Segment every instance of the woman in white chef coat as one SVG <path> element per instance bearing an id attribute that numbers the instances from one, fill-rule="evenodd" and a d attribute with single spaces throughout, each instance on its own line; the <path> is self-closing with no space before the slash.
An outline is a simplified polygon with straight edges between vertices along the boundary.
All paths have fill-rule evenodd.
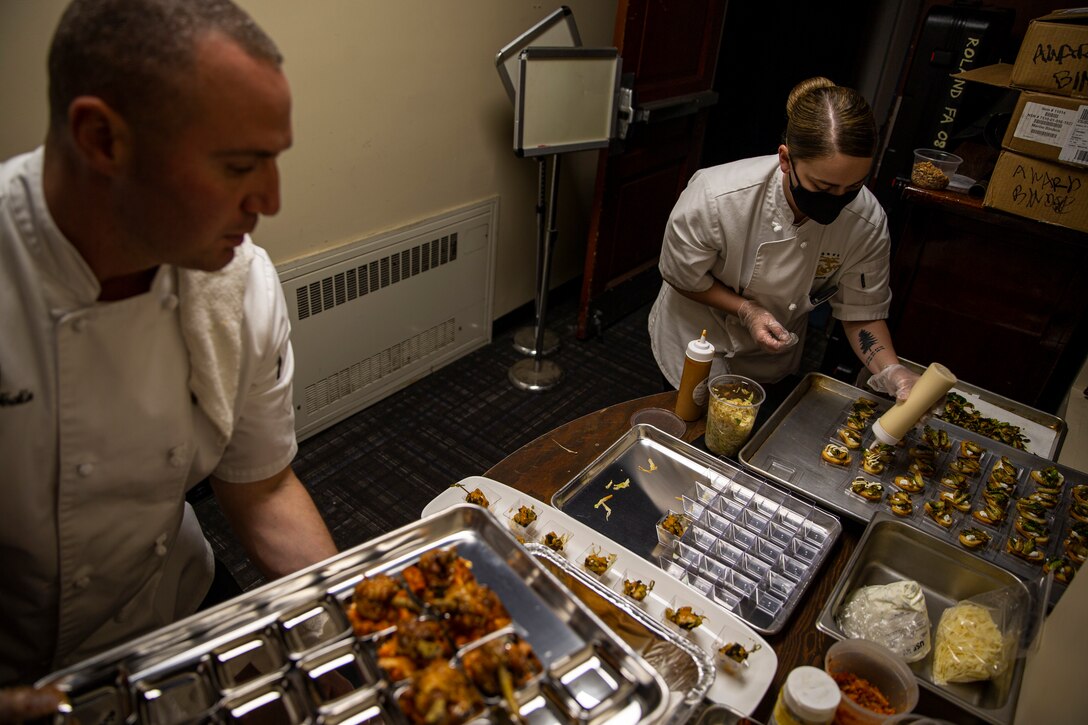
<path id="1" fill-rule="evenodd" d="M 665 231 L 659 266 L 664 282 L 648 319 L 653 352 L 665 378 L 678 388 L 687 344 L 705 330 L 716 351 L 712 373 L 734 372 L 764 383 L 776 383 L 799 369 L 808 314 L 827 299 L 860 360 L 873 374 L 870 384 L 874 389 L 905 399 L 918 376 L 898 363 L 886 322 L 891 295 L 889 288 L 889 240 L 884 211 L 865 186 L 877 146 L 877 129 L 870 106 L 858 92 L 815 77 L 795 86 L 787 102 L 788 124 L 777 154 L 747 159 L 697 171 L 676 203 Z"/>

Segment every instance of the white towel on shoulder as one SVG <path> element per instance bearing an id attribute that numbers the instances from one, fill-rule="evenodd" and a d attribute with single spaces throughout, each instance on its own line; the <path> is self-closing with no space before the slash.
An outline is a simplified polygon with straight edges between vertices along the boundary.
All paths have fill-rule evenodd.
<path id="1" fill-rule="evenodd" d="M 241 369 L 241 332 L 244 315 L 244 300 L 249 270 L 254 254 L 253 242 L 248 237 L 236 250 L 233 260 L 221 270 L 213 272 L 185 269 L 178 269 L 179 310 L 182 333 L 188 349 L 190 362 L 189 386 L 200 407 L 210 419 L 226 443 L 230 439 L 234 424 L 234 406 L 237 395 Z"/>

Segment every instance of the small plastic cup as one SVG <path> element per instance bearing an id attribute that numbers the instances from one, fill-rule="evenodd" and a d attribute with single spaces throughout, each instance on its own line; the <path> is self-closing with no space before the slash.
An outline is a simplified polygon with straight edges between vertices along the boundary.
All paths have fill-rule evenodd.
<path id="1" fill-rule="evenodd" d="M 844 694 L 836 714 L 836 722 L 845 725 L 867 725 L 883 723 L 891 717 L 912 711 L 919 699 L 919 689 L 914 674 L 904 661 L 885 647 L 870 641 L 853 639 L 838 641 L 830 647 L 825 656 L 825 671 L 833 677 L 838 673 L 850 673 L 869 682 L 881 692 L 895 712 L 887 714 L 882 714 L 861 706 Z"/>
<path id="2" fill-rule="evenodd" d="M 659 407 L 642 408 L 631 415 L 629 422 L 631 426 L 639 424 L 648 424 L 674 437 L 681 438 L 687 430 L 687 423 L 673 412 Z"/>
<path id="3" fill-rule="evenodd" d="M 765 399 L 765 392 L 758 383 L 744 376 L 727 374 L 714 377 L 709 383 L 710 399 L 707 415 L 705 442 L 709 451 L 721 456 L 734 457 L 751 435 L 760 406 Z"/>
<path id="4" fill-rule="evenodd" d="M 941 190 L 946 188 L 962 162 L 962 158 L 954 154 L 936 149 L 915 149 L 911 177 L 912 184 L 921 188 Z"/>

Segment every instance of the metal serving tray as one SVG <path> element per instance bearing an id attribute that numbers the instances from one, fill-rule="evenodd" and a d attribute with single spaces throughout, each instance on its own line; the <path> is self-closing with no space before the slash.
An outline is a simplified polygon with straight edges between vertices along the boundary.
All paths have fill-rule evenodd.
<path id="1" fill-rule="evenodd" d="M 432 549 L 455 546 L 458 554 L 471 562 L 475 577 L 498 595 L 513 619 L 512 633 L 528 641 L 543 666 L 543 674 L 516 692 L 520 717 L 530 723 L 593 722 L 659 722 L 669 702 L 663 679 L 536 561 L 490 513 L 476 506 L 458 505 L 394 531 L 305 570 L 44 679 L 68 692 L 73 710 L 58 722 L 363 723 L 405 722 L 397 700 L 405 684 L 386 681 L 376 662 L 373 638 L 355 638 L 345 613 L 355 585 L 366 575 L 398 573 Z M 509 718 L 502 704 L 485 698 L 483 710 L 472 716 L 472 723 Z M 456 667 L 471 643 L 459 649 L 452 661 Z"/>
<path id="2" fill-rule="evenodd" d="M 669 689 L 668 723 L 685 723 L 701 703 L 715 679 L 715 664 L 710 654 L 651 616 L 635 602 L 602 585 L 600 581 L 572 563 L 564 556 L 541 544 L 528 543 L 525 548 L 536 558 L 569 590 L 662 676 Z"/>
<path id="3" fill-rule="evenodd" d="M 772 647 L 751 627 L 704 593 L 604 536 L 597 530 L 518 490 L 482 476 L 473 476 L 464 479 L 436 496 L 423 510 L 424 516 L 464 502 L 469 493 L 478 490 L 486 496 L 488 508 L 529 548 L 553 534 L 563 541 L 562 551 L 556 554 L 588 580 L 597 582 L 631 610 L 637 609 L 658 625 L 703 652 L 713 656 L 715 676 L 705 698 L 747 714 L 754 711 L 770 686 L 777 668 L 777 657 Z M 667 609 L 690 605 L 693 611 L 706 617 L 705 623 L 690 630 L 682 630 L 666 618 Z M 740 644 L 752 653 L 742 667 L 715 655 L 718 649 L 730 643 Z M 592 574 L 585 568 L 584 559 L 590 553 L 615 559 L 605 572 Z M 630 580 L 652 585 L 644 599 L 637 602 L 624 593 L 624 582 Z M 526 526 L 514 522 L 513 515 L 523 506 L 536 513 L 537 519 Z M 614 617 L 601 617 L 608 625 Z"/>
<path id="4" fill-rule="evenodd" d="M 930 623 L 934 630 L 944 610 L 959 601 L 986 592 L 1008 587 L 1020 588 L 1027 598 L 1025 587 L 1014 575 L 991 563 L 981 560 L 958 547 L 902 522 L 890 514 L 882 513 L 874 517 L 863 535 L 817 620 L 818 629 L 838 639 L 847 638 L 834 618 L 847 596 L 860 587 L 909 580 L 918 582 L 924 593 Z M 932 651 L 927 657 L 910 665 L 920 685 L 981 718 L 993 723 L 1010 723 L 1014 714 L 1025 662 L 1022 656 L 997 680 L 939 686 L 932 682 Z"/>
<path id="5" fill-rule="evenodd" d="M 649 425 L 636 425 L 552 497 L 553 506 L 696 588 L 764 635 L 781 631 L 842 529 L 838 519 L 796 498 L 732 464 L 700 450 Z M 657 525 L 669 514 L 680 514 L 687 525 L 681 538 L 668 534 Z"/>
<path id="6" fill-rule="evenodd" d="M 1042 575 L 1042 561 L 1031 563 L 1008 552 L 1008 538 L 1018 536 L 1015 527 L 1017 512 L 1015 501 L 1037 490 L 1030 473 L 1052 465 L 1066 477 L 1060 503 L 1045 514 L 1049 541 L 1037 547 L 1044 552 L 1043 560 L 1061 557 L 1074 520 L 1070 515 L 1073 486 L 1088 483 L 1088 475 L 937 419 L 930 419 L 928 426 L 948 433 L 951 449 L 938 455 L 924 491 L 912 495 L 913 512 L 899 520 L 956 545 L 964 528 L 979 528 L 991 536 L 990 542 L 969 552 L 1028 579 Z M 821 449 L 829 442 L 841 443 L 836 434 L 843 424 L 853 402 L 860 397 L 872 397 L 860 389 L 822 375 L 810 373 L 741 451 L 738 458 L 747 466 L 832 509 L 866 522 L 879 512 L 888 511 L 887 496 L 897 489 L 893 481 L 897 475 L 909 475 L 910 449 L 922 441 L 918 429 L 911 432 L 896 451 L 892 462 L 881 475 L 871 475 L 860 470 L 861 454 L 874 440 L 870 429 L 865 431 L 860 448 L 853 451 L 851 464 L 841 467 L 826 463 L 819 456 Z M 977 443 L 983 450 L 978 474 L 967 478 L 971 512 L 981 509 L 987 482 L 995 464 L 1004 457 L 1018 470 L 1005 521 L 995 527 L 981 523 L 970 514 L 953 511 L 953 524 L 945 528 L 924 513 L 924 502 L 936 499 L 943 490 L 938 482 L 956 460 L 961 441 Z M 858 476 L 884 484 L 884 499 L 869 501 L 851 492 L 850 483 Z M 1064 592 L 1065 584 L 1056 581 L 1052 593 L 1052 603 Z M 880 401 L 874 421 L 891 403 Z"/>

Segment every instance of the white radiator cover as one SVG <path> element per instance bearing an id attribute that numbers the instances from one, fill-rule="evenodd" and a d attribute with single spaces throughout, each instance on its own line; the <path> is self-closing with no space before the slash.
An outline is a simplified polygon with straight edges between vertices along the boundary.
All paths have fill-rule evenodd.
<path id="1" fill-rule="evenodd" d="M 300 440 L 326 428 L 490 341 L 493 288 L 494 249 L 499 201 L 495 198 L 412 225 L 277 267 L 292 325 L 291 336 L 295 360 L 294 391 L 296 434 Z"/>

